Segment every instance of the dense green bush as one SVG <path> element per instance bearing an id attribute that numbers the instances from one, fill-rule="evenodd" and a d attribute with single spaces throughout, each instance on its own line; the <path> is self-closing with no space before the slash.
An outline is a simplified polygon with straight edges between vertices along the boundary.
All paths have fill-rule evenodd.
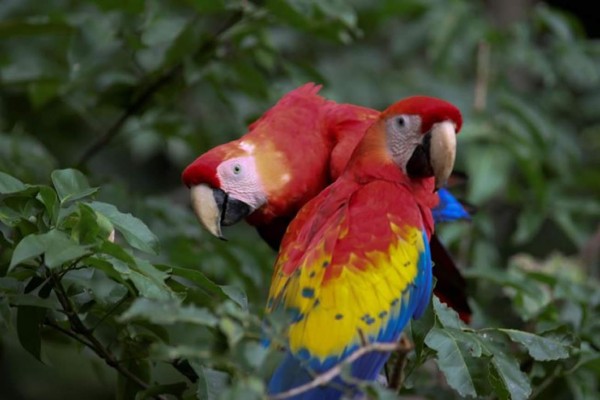
<path id="1" fill-rule="evenodd" d="M 106 398 L 263 398 L 265 383 L 279 354 L 260 346 L 262 313 L 274 255 L 249 226 L 228 228 L 226 244 L 203 232 L 188 206 L 187 194 L 178 174 L 198 153 L 243 134 L 245 127 L 287 91 L 311 80 L 324 84 L 322 94 L 335 100 L 380 108 L 406 95 L 424 93 L 445 98 L 460 106 L 466 123 L 459 137 L 458 166 L 470 179 L 457 193 L 478 208 L 472 222 L 443 225 L 439 231 L 467 275 L 475 321 L 467 327 L 453 313 L 434 299 L 426 316 L 409 327 L 414 351 L 393 356 L 388 369 L 399 389 L 367 388 L 374 398 L 396 398 L 396 392 L 440 399 L 471 396 L 507 398 L 594 399 L 600 387 L 600 271 L 598 262 L 600 207 L 600 46 L 586 37 L 577 19 L 540 2 L 511 21 L 487 2 L 426 0 L 396 1 L 287 0 L 71 1 L 2 0 L 0 8 L 0 399 Z M 268 335 L 279 338 L 276 319 Z"/>

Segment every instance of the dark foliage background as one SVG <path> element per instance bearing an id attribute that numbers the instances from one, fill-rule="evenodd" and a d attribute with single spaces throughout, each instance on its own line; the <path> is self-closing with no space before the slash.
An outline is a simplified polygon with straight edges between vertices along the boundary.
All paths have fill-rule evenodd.
<path id="1" fill-rule="evenodd" d="M 3 0 L 0 4 L 0 399 L 264 398 L 264 384 L 278 355 L 259 346 L 260 323 L 274 255 L 251 228 L 241 225 L 226 230 L 230 241 L 224 244 L 202 231 L 191 211 L 178 175 L 191 160 L 211 147 L 233 139 L 286 92 L 308 81 L 322 83 L 325 97 L 380 109 L 403 96 L 420 93 L 443 97 L 459 105 L 465 117 L 456 167 L 470 177 L 457 194 L 479 208 L 472 222 L 443 225 L 439 232 L 467 274 L 475 317 L 470 327 L 462 325 L 451 311 L 434 301 L 426 317 L 410 327 L 416 350 L 408 355 L 401 395 L 439 399 L 458 397 L 569 399 L 596 399 L 600 374 L 600 256 L 600 46 L 595 14 L 573 2 L 430 0 L 386 1 L 298 0 L 87 0 Z M 368 389 L 374 398 L 396 398 L 395 391 L 375 386 Z M 113 227 L 117 231 L 115 244 L 108 240 Z"/>

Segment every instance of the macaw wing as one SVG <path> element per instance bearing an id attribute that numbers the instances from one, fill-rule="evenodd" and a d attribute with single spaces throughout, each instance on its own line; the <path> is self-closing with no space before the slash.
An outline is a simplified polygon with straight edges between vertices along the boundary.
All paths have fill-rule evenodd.
<path id="1" fill-rule="evenodd" d="M 428 244 L 428 234 L 424 231 L 420 208 L 405 188 L 391 183 L 378 181 L 361 187 L 349 196 L 346 192 L 337 197 L 335 191 L 344 185 L 335 183 L 313 202 L 308 203 L 291 225 L 277 260 L 267 307 L 269 313 L 280 307 L 292 314 L 288 332 L 289 346 L 287 358 L 280 366 L 271 380 L 270 391 L 276 393 L 309 381 L 311 374 L 329 369 L 361 346 L 364 342 L 396 342 L 410 317 L 422 314 L 429 300 L 431 289 L 431 262 Z M 369 353 L 352 364 L 352 374 L 359 379 L 374 379 L 387 359 L 387 354 Z"/>

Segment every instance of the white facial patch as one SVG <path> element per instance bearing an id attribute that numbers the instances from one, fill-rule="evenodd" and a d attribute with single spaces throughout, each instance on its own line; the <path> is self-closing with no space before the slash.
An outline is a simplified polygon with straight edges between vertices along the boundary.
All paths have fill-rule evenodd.
<path id="1" fill-rule="evenodd" d="M 250 155 L 252 155 L 255 149 L 255 145 L 254 144 L 242 141 L 239 144 L 240 149 L 244 150 L 244 151 Z"/>
<path id="2" fill-rule="evenodd" d="M 221 189 L 230 196 L 245 203 L 251 207 L 253 211 L 265 204 L 267 200 L 264 189 L 259 176 L 254 158 L 251 156 L 244 156 L 226 160 L 217 167 L 217 175 L 221 184 Z M 249 146 L 255 146 L 245 143 Z"/>
<path id="3" fill-rule="evenodd" d="M 417 145 L 421 144 L 424 136 L 420 133 L 421 117 L 417 115 L 397 115 L 386 120 L 386 137 L 389 150 L 395 163 L 406 173 L 406 166 Z"/>

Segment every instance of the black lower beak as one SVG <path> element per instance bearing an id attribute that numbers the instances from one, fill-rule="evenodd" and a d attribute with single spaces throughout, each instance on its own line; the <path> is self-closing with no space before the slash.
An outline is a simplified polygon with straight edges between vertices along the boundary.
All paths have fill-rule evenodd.
<path id="1" fill-rule="evenodd" d="M 430 151 L 431 133 L 427 133 L 423 139 L 423 142 L 416 147 L 406 166 L 406 171 L 410 178 L 422 178 L 434 176 L 434 171 L 431 164 Z"/>
<path id="2" fill-rule="evenodd" d="M 213 189 L 213 195 L 216 203 L 220 211 L 220 224 L 223 226 L 230 226 L 238 222 L 250 214 L 252 208 L 247 204 L 230 196 L 221 189 Z"/>

